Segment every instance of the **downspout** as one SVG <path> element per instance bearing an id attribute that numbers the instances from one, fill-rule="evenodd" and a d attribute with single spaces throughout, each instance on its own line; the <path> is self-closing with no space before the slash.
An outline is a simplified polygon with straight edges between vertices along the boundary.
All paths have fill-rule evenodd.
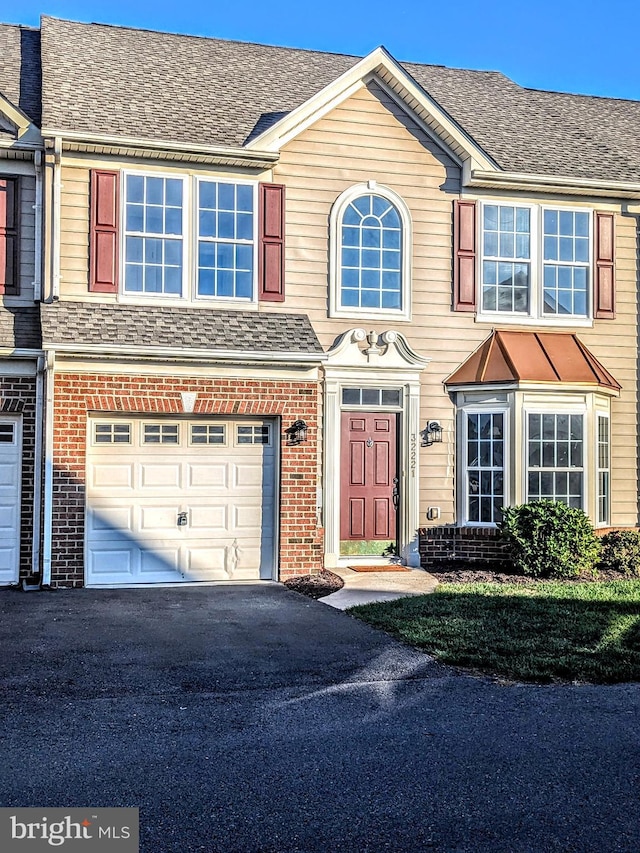
<path id="1" fill-rule="evenodd" d="M 44 452 L 45 456 L 44 475 L 42 558 L 42 578 L 41 583 L 43 587 L 49 587 L 51 583 L 52 537 L 53 502 L 53 472 L 54 426 L 53 421 L 54 399 L 54 381 L 55 353 L 52 349 L 46 353 L 44 432 Z"/>
<path id="2" fill-rule="evenodd" d="M 46 366 L 46 360 L 44 355 L 37 358 L 36 387 L 34 459 L 33 511 L 32 560 L 32 575 L 40 578 L 41 566 L 41 532 L 42 508 L 43 458 L 42 460 L 44 421 L 44 386 Z M 23 590 L 35 590 L 40 588 L 40 584 L 27 584 L 23 581 Z"/>
<path id="3" fill-rule="evenodd" d="M 41 301 L 43 297 L 42 288 L 42 262 L 43 255 L 42 248 L 43 242 L 42 238 L 43 230 L 43 224 L 42 220 L 43 210 L 43 151 L 36 151 L 34 156 L 35 178 L 35 202 L 34 206 L 35 220 L 34 239 L 35 269 L 33 285 L 34 289 L 34 301 Z"/>
<path id="4" fill-rule="evenodd" d="M 54 158 L 52 228 L 51 250 L 52 256 L 52 274 L 51 297 L 52 301 L 59 300 L 60 285 L 61 221 L 61 165 L 62 143 L 61 137 L 54 137 Z"/>

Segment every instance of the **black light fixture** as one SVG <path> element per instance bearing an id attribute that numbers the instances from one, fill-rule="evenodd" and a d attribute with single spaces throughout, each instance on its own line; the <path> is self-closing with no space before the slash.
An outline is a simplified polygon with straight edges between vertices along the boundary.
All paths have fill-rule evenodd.
<path id="1" fill-rule="evenodd" d="M 297 445 L 307 440 L 307 425 L 304 420 L 298 419 L 290 427 L 285 430 L 285 433 L 287 437 L 287 445 Z"/>
<path id="2" fill-rule="evenodd" d="M 442 443 L 443 429 L 439 421 L 432 420 L 427 423 L 425 428 L 421 433 L 421 447 L 430 446 L 435 443 Z"/>

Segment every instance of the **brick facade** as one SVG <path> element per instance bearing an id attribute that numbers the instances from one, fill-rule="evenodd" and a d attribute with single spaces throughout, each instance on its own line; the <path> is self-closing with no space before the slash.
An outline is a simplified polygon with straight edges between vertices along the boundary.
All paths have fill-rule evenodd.
<path id="1" fill-rule="evenodd" d="M 419 529 L 419 549 L 421 566 L 426 569 L 445 562 L 472 562 L 495 565 L 507 561 L 506 546 L 500 539 L 498 530 L 494 528 L 476 527 L 457 527 L 453 525 Z"/>
<path id="2" fill-rule="evenodd" d="M 33 536 L 34 484 L 36 418 L 36 378 L 27 376 L 13 377 L 0 375 L 0 413 L 20 414 L 22 418 L 22 456 L 21 501 L 20 579 L 31 576 L 32 568 Z"/>
<path id="3" fill-rule="evenodd" d="M 181 392 L 196 392 L 197 398 L 193 415 L 281 417 L 283 430 L 297 419 L 303 419 L 309 427 L 307 441 L 297 446 L 287 446 L 282 435 L 280 478 L 280 527 L 279 579 L 320 571 L 322 562 L 323 530 L 317 525 L 316 494 L 318 475 L 318 428 L 319 384 L 314 381 L 253 380 L 241 378 L 190 378 L 56 373 L 54 412 L 54 484 L 52 570 L 52 586 L 82 587 L 84 579 L 85 489 L 87 417 L 91 413 L 184 414 Z"/>

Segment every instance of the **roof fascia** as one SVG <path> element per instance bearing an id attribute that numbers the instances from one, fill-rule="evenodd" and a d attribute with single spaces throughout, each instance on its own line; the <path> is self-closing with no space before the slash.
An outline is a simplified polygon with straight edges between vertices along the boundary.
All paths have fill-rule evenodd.
<path id="1" fill-rule="evenodd" d="M 553 381 L 545 382 L 521 381 L 499 381 L 468 383 L 449 383 L 446 379 L 444 384 L 450 392 L 481 392 L 486 390 L 499 391 L 536 391 L 545 392 L 556 391 L 560 393 L 570 392 L 581 393 L 592 393 L 612 397 L 620 397 L 620 390 L 594 382 L 582 383 Z"/>
<path id="2" fill-rule="evenodd" d="M 327 360 L 325 353 L 271 352 L 261 352 L 246 350 L 222 350 L 188 349 L 180 347 L 131 346 L 112 344 L 84 344 L 80 343 L 64 344 L 45 342 L 43 348 L 54 348 L 56 352 L 95 358 L 120 358 L 128 356 L 143 359 L 158 359 L 184 361 L 201 360 L 228 363 L 232 362 L 243 363 L 280 363 L 302 365 L 317 365 Z"/>
<path id="3" fill-rule="evenodd" d="M 305 102 L 293 110 L 245 146 L 245 150 L 258 147 L 268 151 L 279 151 L 281 147 L 321 118 L 361 88 L 374 74 L 404 102 L 404 107 L 412 116 L 416 116 L 430 128 L 430 136 L 437 136 L 447 149 L 458 150 L 458 159 L 471 162 L 473 167 L 489 171 L 499 168 L 471 138 L 408 73 L 381 45 Z M 425 115 L 430 117 L 431 121 L 425 122 Z"/>
<path id="4" fill-rule="evenodd" d="M 189 143 L 181 143 L 164 140 L 114 136 L 44 128 L 42 134 L 46 139 L 61 138 L 63 150 L 77 150 L 85 148 L 89 149 L 99 146 L 121 150 L 164 152 L 201 157 L 209 157 L 221 160 L 243 161 L 247 164 L 262 168 L 265 163 L 271 165 L 279 159 L 279 153 L 260 149 L 250 150 L 246 148 L 227 146 L 213 146 Z"/>
<path id="5" fill-rule="evenodd" d="M 640 183 L 569 177 L 565 176 L 550 176 L 469 168 L 468 162 L 463 167 L 463 187 L 470 189 L 479 188 L 561 193 L 568 195 L 587 195 L 615 199 L 627 198 L 640 200 Z"/>

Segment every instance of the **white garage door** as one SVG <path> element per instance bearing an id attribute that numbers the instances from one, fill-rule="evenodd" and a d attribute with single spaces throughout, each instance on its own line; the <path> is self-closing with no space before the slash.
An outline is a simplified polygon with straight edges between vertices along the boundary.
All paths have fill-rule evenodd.
<path id="1" fill-rule="evenodd" d="M 20 424 L 19 418 L 10 418 L 0 415 L 0 586 L 18 582 L 19 572 L 20 516 L 21 445 Z"/>
<path id="2" fill-rule="evenodd" d="M 274 529 L 276 434 L 273 421 L 251 420 L 109 419 L 95 417 L 89 421 L 86 534 L 86 584 L 91 585 L 270 579 L 274 574 Z"/>

